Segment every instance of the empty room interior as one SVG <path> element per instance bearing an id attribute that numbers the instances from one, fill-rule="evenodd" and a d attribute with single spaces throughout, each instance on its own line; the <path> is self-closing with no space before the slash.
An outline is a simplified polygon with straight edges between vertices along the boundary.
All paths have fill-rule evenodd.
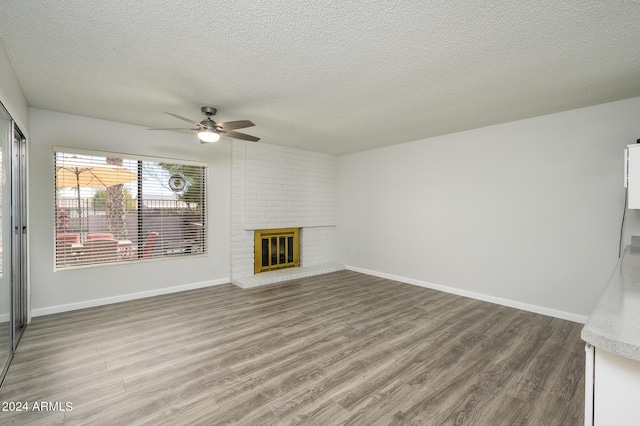
<path id="1" fill-rule="evenodd" d="M 395 2 L 259 2 L 250 0 L 169 2 L 39 1 L 5 0 L 0 7 L 0 425 L 206 425 L 229 424 L 254 425 L 628 425 L 637 424 L 635 404 L 640 387 L 640 1 Z"/>

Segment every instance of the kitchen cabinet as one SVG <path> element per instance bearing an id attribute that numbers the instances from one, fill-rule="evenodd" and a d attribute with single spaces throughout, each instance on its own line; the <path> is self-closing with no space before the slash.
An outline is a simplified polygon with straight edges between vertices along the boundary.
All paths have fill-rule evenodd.
<path id="1" fill-rule="evenodd" d="M 628 145 L 624 152 L 624 187 L 627 188 L 628 194 L 627 205 L 629 209 L 640 209 L 640 143 L 632 145 Z"/>
<path id="2" fill-rule="evenodd" d="M 622 356 L 616 355 L 589 345 L 587 349 L 587 376 L 591 375 L 593 379 L 591 383 L 587 383 L 585 405 L 585 425 L 611 425 L 622 426 L 639 424 L 637 404 L 640 400 L 640 361 L 633 360 Z M 593 357 L 593 362 L 590 367 L 589 357 Z"/>
<path id="3" fill-rule="evenodd" d="M 594 310 L 589 317 L 581 333 L 582 340 L 587 341 L 585 369 L 585 425 L 605 426 L 614 425 L 619 426 L 640 424 L 638 405 L 640 401 L 640 246 L 631 245 L 626 248 Z"/>

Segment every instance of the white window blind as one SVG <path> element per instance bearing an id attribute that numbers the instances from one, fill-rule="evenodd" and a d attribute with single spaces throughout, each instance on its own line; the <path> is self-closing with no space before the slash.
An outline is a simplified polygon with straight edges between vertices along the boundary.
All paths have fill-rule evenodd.
<path id="1" fill-rule="evenodd" d="M 55 269 L 79 268 L 88 266 L 203 254 L 207 252 L 206 229 L 206 166 L 173 160 L 138 158 L 121 154 L 112 154 L 56 149 L 54 153 L 55 195 L 54 219 L 55 227 Z"/>

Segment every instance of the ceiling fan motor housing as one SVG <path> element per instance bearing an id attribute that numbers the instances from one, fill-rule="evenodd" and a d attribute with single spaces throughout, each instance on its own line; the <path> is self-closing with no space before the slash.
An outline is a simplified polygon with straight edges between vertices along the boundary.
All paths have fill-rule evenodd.
<path id="1" fill-rule="evenodd" d="M 210 131 L 218 131 L 218 127 L 214 121 L 208 118 L 200 122 L 200 125 L 204 127 L 206 129 Z"/>

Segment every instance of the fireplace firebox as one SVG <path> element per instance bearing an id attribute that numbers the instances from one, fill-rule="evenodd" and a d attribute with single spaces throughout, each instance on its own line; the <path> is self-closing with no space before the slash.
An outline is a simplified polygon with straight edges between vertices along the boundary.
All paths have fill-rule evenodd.
<path id="1" fill-rule="evenodd" d="M 276 229 L 255 230 L 255 240 L 254 244 L 255 262 L 254 274 L 262 272 L 293 267 L 297 267 L 300 265 L 299 256 L 299 228 L 280 228 Z"/>

